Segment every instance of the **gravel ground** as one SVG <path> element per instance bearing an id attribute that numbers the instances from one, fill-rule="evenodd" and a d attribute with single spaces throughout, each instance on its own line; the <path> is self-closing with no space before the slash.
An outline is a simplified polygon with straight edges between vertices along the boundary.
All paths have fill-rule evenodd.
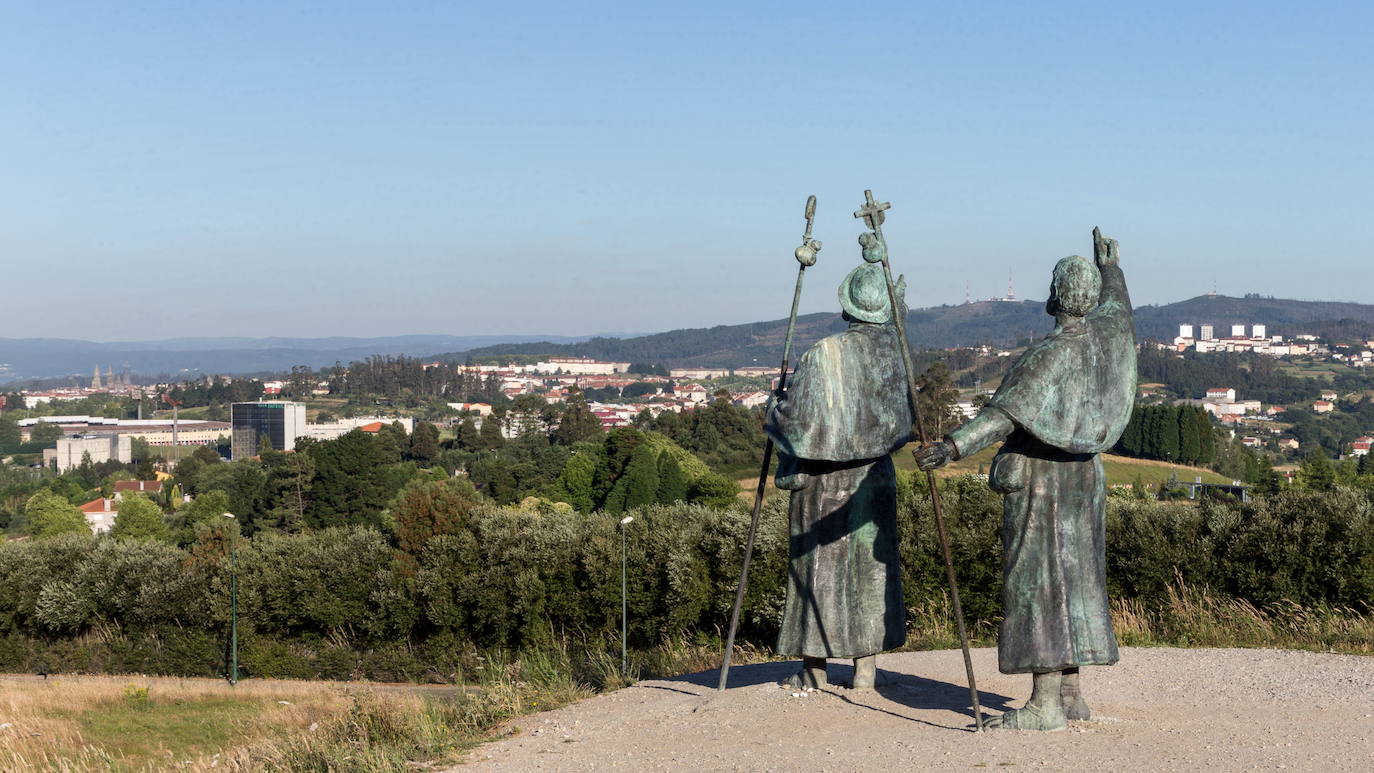
<path id="1" fill-rule="evenodd" d="M 1236 771 L 1247 770 L 1374 771 L 1374 658 L 1272 650 L 1126 648 L 1118 666 L 1084 669 L 1084 692 L 1095 716 L 1062 732 L 993 731 L 973 734 L 962 660 L 957 650 L 879 655 L 879 667 L 890 683 L 873 690 L 828 689 L 800 697 L 776 684 L 796 663 L 774 663 L 732 667 L 729 691 L 715 693 L 716 671 L 648 682 L 512 723 L 506 737 L 477 748 L 457 771 L 897 771 L 1020 769 L 1115 771 Z M 987 715 L 1018 706 L 1029 695 L 1030 677 L 998 674 L 994 649 L 973 652 L 982 706 Z M 847 680 L 849 668 L 840 661 L 831 661 L 831 680 Z"/>

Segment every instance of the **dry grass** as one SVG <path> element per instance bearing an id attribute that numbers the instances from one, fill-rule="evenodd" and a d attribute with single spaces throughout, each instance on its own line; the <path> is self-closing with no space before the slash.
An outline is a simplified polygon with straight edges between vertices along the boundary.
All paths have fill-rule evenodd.
<path id="1" fill-rule="evenodd" d="M 144 677 L 56 676 L 43 680 L 31 677 L 0 676 L 0 771 L 129 772 L 174 770 L 258 773 L 267 771 L 400 772 L 458 759 L 462 751 L 480 742 L 508 718 L 556 707 L 594 694 L 594 689 L 575 680 L 564 649 L 549 653 L 513 660 L 489 659 L 481 688 L 447 691 L 442 700 L 427 696 L 424 689 L 349 683 L 250 680 L 233 687 L 219 680 Z"/>
<path id="2" fill-rule="evenodd" d="M 1123 644 L 1143 646 L 1157 645 L 1189 647 L 1264 647 L 1313 650 L 1366 655 L 1374 654 L 1374 613 L 1343 607 L 1323 606 L 1308 608 L 1286 600 L 1262 609 L 1242 599 L 1216 597 L 1207 591 L 1190 588 L 1180 581 L 1170 588 L 1167 603 L 1153 610 L 1138 600 L 1125 599 L 1113 602 L 1112 618 L 1117 635 Z"/>
<path id="3" fill-rule="evenodd" d="M 232 686 L 218 680 L 145 677 L 70 676 L 57 675 L 45 680 L 27 677 L 0 677 L 3 693 L 0 708 L 0 750 L 0 769 L 74 771 L 97 770 L 209 770 L 226 753 L 241 747 L 307 732 L 309 727 L 343 711 L 349 702 L 343 688 L 327 683 L 260 681 Z"/>
<path id="4" fill-rule="evenodd" d="M 1112 621 L 1118 640 L 1126 646 L 1283 648 L 1366 655 L 1374 655 L 1374 613 L 1343 607 L 1323 606 L 1308 608 L 1287 600 L 1262 609 L 1242 599 L 1218 597 L 1204 590 L 1192 589 L 1180 581 L 1170 588 L 1166 602 L 1153 606 L 1136 599 L 1121 599 L 1112 601 Z M 960 646 L 949 598 L 941 597 L 908 609 L 908 639 L 902 650 L 948 649 Z M 968 630 L 972 646 L 995 646 L 998 620 L 973 623 Z"/>

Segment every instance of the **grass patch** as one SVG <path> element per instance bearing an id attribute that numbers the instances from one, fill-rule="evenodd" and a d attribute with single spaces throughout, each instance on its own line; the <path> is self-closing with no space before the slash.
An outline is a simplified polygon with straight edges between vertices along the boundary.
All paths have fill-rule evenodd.
<path id="1" fill-rule="evenodd" d="M 1190 482 L 1200 475 L 1204 483 L 1221 483 L 1228 484 L 1232 481 L 1208 469 L 1154 460 L 1139 459 L 1109 454 L 1101 454 L 1108 486 L 1133 484 L 1138 475 L 1147 485 L 1157 486 L 1175 476 L 1179 482 Z M 999 444 L 982 450 L 969 457 L 951 463 L 940 469 L 937 474 L 944 478 L 968 474 L 986 473 L 1001 444 Z M 911 450 L 918 447 L 914 444 L 893 454 L 894 463 L 899 470 L 916 470 Z"/>
<path id="2" fill-rule="evenodd" d="M 266 700 L 228 697 L 197 699 L 159 699 L 152 696 L 149 688 L 142 702 L 127 695 L 121 699 L 101 701 L 75 716 L 83 739 L 114 757 L 125 760 L 128 769 L 135 770 L 142 764 L 162 760 L 181 760 L 216 753 L 231 745 L 243 721 L 258 717 L 266 707 Z"/>

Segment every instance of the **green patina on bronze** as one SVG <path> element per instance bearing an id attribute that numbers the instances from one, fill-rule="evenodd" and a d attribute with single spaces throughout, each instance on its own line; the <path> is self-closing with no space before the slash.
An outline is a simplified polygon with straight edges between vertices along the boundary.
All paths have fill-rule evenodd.
<path id="1" fill-rule="evenodd" d="M 981 414 L 918 455 L 919 466 L 926 470 L 1006 439 L 989 472 L 989 486 L 1004 494 L 1003 540 L 1004 550 L 1003 618 L 998 641 L 1000 671 L 1007 673 L 1036 673 L 1035 693 L 1025 710 L 1007 715 L 1001 726 L 1034 729 L 1058 729 L 1066 718 L 1086 718 L 1087 709 L 1078 692 L 1078 666 L 1114 664 L 1118 658 L 1105 584 L 1105 480 L 1099 454 L 1115 444 L 1129 419 L 1136 385 L 1136 353 L 1132 311 L 1114 240 L 1104 240 L 1095 229 L 1095 262 L 1075 255 L 1061 260 L 1055 269 L 1047 311 L 1057 318 L 1055 330 L 1021 356 Z"/>
<path id="2" fill-rule="evenodd" d="M 901 645 L 905 640 L 905 620 L 897 541 L 895 475 L 889 453 L 910 442 L 913 419 L 881 267 L 866 263 L 853 271 L 841 286 L 841 302 L 851 327 L 817 343 L 801 358 L 784 397 L 770 407 L 765 428 L 779 449 L 778 486 L 790 490 L 790 570 L 778 654 L 813 658 L 838 657 L 860 658 Z"/>

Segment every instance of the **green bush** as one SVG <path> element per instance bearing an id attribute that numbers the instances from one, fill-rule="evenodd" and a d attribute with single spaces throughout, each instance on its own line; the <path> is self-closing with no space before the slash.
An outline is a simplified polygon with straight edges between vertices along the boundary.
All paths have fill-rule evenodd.
<path id="1" fill-rule="evenodd" d="M 412 508 L 416 527 L 406 536 L 408 550 L 382 532 L 358 526 L 290 534 L 265 531 L 234 542 L 232 525 L 220 519 L 201 524 L 186 549 L 162 542 L 76 534 L 0 543 L 0 669 L 106 671 L 215 676 L 224 673 L 229 619 L 230 548 L 238 546 L 240 664 L 245 675 L 267 677 L 462 681 L 476 678 L 491 653 L 535 651 L 572 636 L 589 651 L 619 648 L 622 535 L 625 553 L 630 646 L 641 650 L 667 642 L 712 642 L 727 626 L 750 516 L 740 505 L 717 509 L 692 504 L 648 505 L 627 511 L 634 520 L 621 529 L 620 514 L 498 508 L 476 502 L 447 483 L 424 483 L 407 490 L 396 507 Z M 1108 506 L 1108 583 L 1113 598 L 1132 600 L 1147 612 L 1171 604 L 1180 580 L 1193 589 L 1267 608 L 1280 602 L 1365 608 L 1374 596 L 1374 510 L 1367 492 L 1339 487 L 1332 492 L 1288 491 L 1246 503 L 1217 500 L 1193 504 L 1110 498 Z M 967 617 L 975 631 L 990 632 L 999 615 L 1001 498 L 968 476 L 942 482 L 942 503 Z M 923 475 L 898 476 L 899 535 L 907 606 L 915 610 L 941 610 L 947 605 L 945 572 Z M 785 590 L 788 536 L 786 497 L 773 495 L 763 510 L 743 612 L 739 641 L 770 646 L 777 632 Z"/>

